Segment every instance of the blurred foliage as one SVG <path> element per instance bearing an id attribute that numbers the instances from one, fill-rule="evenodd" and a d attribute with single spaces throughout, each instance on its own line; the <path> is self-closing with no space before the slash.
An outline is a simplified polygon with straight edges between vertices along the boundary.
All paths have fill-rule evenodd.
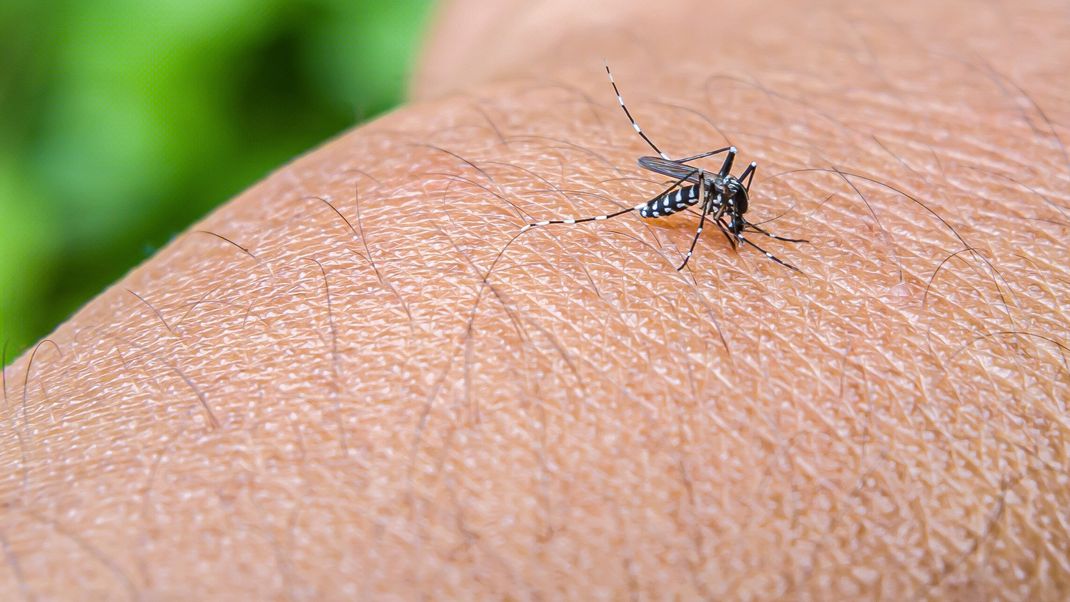
<path id="1" fill-rule="evenodd" d="M 297 154 L 362 120 L 399 103 L 431 0 L 1 0 L 0 4 L 0 343 L 7 342 L 7 362 L 60 323 L 82 304 L 208 211 Z"/>

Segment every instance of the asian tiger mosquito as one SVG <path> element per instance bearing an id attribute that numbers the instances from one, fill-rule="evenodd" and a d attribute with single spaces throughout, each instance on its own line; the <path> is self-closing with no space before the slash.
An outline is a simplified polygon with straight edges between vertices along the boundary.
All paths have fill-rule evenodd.
<path id="1" fill-rule="evenodd" d="M 748 209 L 750 186 L 758 164 L 753 161 L 738 178 L 730 173 L 737 150 L 734 145 L 675 160 L 659 149 L 643 131 L 626 106 L 607 63 L 606 72 L 621 107 L 636 132 L 659 156 L 641 156 L 638 161 L 639 167 L 675 179 L 674 183 L 649 201 L 610 214 L 581 218 L 565 218 L 529 223 L 522 228 L 521 233 L 533 227 L 554 224 L 569 224 L 605 220 L 636 211 L 644 218 L 652 219 L 670 215 L 702 202 L 699 224 L 685 258 L 677 270 L 682 270 L 690 260 L 708 217 L 719 229 L 734 249 L 739 245 L 745 244 L 754 248 L 776 263 L 801 273 L 799 269 L 768 252 L 743 235 L 749 231 L 776 240 L 796 243 L 809 241 L 778 236 L 745 219 L 744 215 Z M 686 163 L 726 152 L 722 167 L 715 174 Z"/>

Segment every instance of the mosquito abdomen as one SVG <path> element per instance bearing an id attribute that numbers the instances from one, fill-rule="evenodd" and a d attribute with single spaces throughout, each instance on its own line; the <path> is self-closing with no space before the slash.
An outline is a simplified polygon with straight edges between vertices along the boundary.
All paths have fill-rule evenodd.
<path id="1" fill-rule="evenodd" d="M 668 192 L 649 201 L 637 207 L 640 216 L 644 218 L 656 218 L 672 214 L 694 205 L 698 202 L 698 184 L 684 187 Z"/>

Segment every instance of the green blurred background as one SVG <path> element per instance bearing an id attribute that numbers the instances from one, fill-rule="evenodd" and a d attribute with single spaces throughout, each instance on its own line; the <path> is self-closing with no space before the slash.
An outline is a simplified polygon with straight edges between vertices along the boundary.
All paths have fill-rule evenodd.
<path id="1" fill-rule="evenodd" d="M 201 216 L 297 154 L 399 103 L 431 5 L 425 0 L 0 0 L 0 345 L 6 341 L 7 363 L 92 297 Z"/>

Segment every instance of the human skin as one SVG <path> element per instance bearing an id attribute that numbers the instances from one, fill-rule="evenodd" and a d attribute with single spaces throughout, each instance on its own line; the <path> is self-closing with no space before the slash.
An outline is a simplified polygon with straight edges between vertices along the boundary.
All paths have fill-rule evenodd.
<path id="1" fill-rule="evenodd" d="M 877 9 L 848 3 L 566 2 L 480 3 L 464 0 L 441 9 L 413 90 L 419 100 L 295 160 L 215 212 L 95 300 L 5 371 L 0 450 L 0 599 L 295 599 L 399 598 L 1065 599 L 1070 592 L 1066 324 L 1070 165 L 1065 148 L 1070 49 L 1067 9 L 1061 4 L 898 3 Z M 519 231 L 527 221 L 601 214 L 651 198 L 668 184 L 634 163 L 649 150 L 624 118 L 605 78 L 601 59 L 608 59 L 633 114 L 662 149 L 676 157 L 733 144 L 740 149 L 736 171 L 757 160 L 748 218 L 809 245 L 754 239 L 804 272 L 792 272 L 708 229 L 687 269 L 675 271 L 697 225 L 694 212 L 651 221 L 636 217 Z"/>

